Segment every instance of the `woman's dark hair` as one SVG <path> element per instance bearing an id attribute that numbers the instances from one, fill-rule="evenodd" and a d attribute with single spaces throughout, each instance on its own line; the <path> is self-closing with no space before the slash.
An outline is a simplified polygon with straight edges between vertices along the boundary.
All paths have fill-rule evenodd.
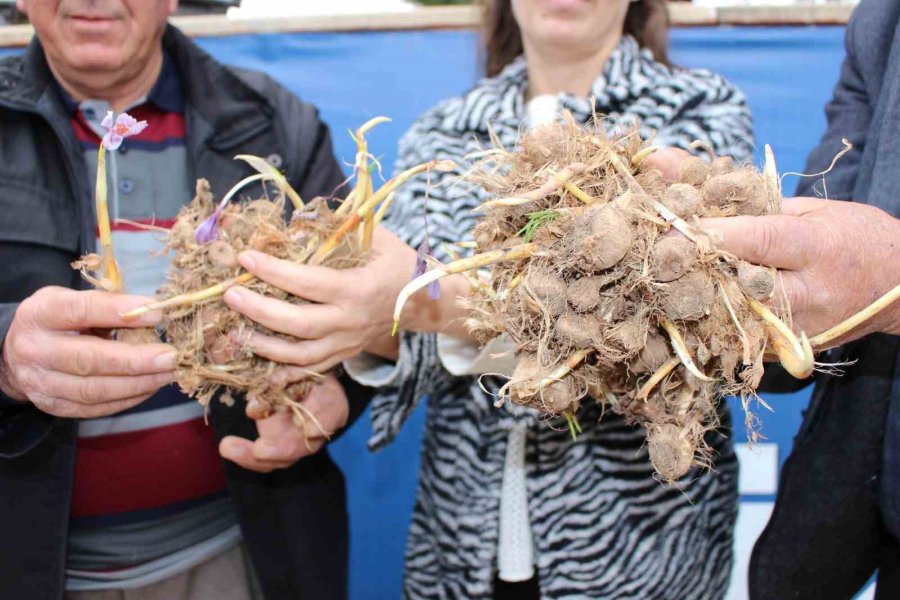
<path id="1" fill-rule="evenodd" d="M 485 68 L 487 76 L 494 76 L 524 51 L 521 33 L 512 11 L 511 0 L 482 0 L 484 13 L 483 27 Z M 667 8 L 667 0 L 638 0 L 630 3 L 624 24 L 623 33 L 632 36 L 640 46 L 649 49 L 657 61 L 668 64 L 668 34 L 669 22 Z"/>

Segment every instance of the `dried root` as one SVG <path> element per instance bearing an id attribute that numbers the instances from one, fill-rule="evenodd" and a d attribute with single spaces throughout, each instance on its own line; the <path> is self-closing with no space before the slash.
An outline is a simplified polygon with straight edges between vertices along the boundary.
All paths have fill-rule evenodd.
<path id="1" fill-rule="evenodd" d="M 216 210 L 208 183 L 200 179 L 194 200 L 180 212 L 168 238 L 166 249 L 175 257 L 166 283 L 159 293 L 160 301 L 131 312 L 137 314 L 151 310 L 162 310 L 166 317 L 166 340 L 178 349 L 176 379 L 181 389 L 206 406 L 223 386 L 234 392 L 245 392 L 247 400 L 257 401 L 267 413 L 289 410 L 300 427 L 311 420 L 299 403 L 320 375 L 313 373 L 285 384 L 272 376 L 278 365 L 255 354 L 247 341 L 254 332 L 288 339 L 282 334 L 271 331 L 234 312 L 222 301 L 221 296 L 230 286 L 243 285 L 260 294 L 295 304 L 304 302 L 243 272 L 236 258 L 244 250 L 256 250 L 297 263 L 306 263 L 321 246 L 345 222 L 320 197 L 296 209 L 290 222 L 285 221 L 285 201 L 291 197 L 283 192 L 274 200 L 262 199 L 225 205 L 218 217 L 215 239 L 198 239 L 197 230 Z M 323 264 L 336 268 L 347 268 L 363 264 L 367 256 L 360 244 L 361 236 L 355 231 L 344 238 Z"/>

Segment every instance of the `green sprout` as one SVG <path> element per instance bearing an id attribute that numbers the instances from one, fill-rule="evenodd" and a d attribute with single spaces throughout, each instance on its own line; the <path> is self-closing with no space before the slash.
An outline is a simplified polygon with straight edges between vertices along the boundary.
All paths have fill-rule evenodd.
<path id="1" fill-rule="evenodd" d="M 553 210 L 541 210 L 543 211 L 532 212 L 527 214 L 529 221 L 516 235 L 524 235 L 524 242 L 530 243 L 538 227 L 545 223 L 555 219 L 561 214 Z"/>
<path id="2" fill-rule="evenodd" d="M 573 414 L 567 412 L 563 414 L 563 415 L 567 422 L 569 430 L 571 434 L 573 441 L 577 441 L 577 436 L 582 433 L 582 429 L 577 419 Z"/>

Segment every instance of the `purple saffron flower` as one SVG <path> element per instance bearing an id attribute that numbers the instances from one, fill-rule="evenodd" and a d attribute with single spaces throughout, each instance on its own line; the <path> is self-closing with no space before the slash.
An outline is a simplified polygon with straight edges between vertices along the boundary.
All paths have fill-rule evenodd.
<path id="1" fill-rule="evenodd" d="M 148 125 L 146 121 L 138 121 L 133 117 L 125 113 L 120 113 L 114 120 L 114 113 L 110 110 L 100 124 L 107 132 L 102 139 L 102 143 L 105 148 L 110 151 L 115 150 L 120 146 L 125 138 L 138 134 L 144 130 Z"/>
<path id="2" fill-rule="evenodd" d="M 429 296 L 432 300 L 436 301 L 440 299 L 441 295 L 440 283 L 436 281 L 429 284 L 427 288 Z"/>
<path id="3" fill-rule="evenodd" d="M 219 205 L 212 214 L 199 225 L 195 231 L 195 240 L 199 243 L 204 243 L 219 240 L 220 236 L 218 229 L 218 220 L 223 209 L 223 205 Z"/>
<path id="4" fill-rule="evenodd" d="M 316 212 L 306 211 L 300 210 L 295 210 L 292 214 L 291 220 L 316 221 L 320 215 Z"/>
<path id="5" fill-rule="evenodd" d="M 413 271 L 412 280 L 424 274 L 427 270 L 427 264 L 426 257 L 432 254 L 432 250 L 426 237 L 417 249 L 417 254 L 414 272 Z M 427 286 L 429 296 L 432 300 L 436 300 L 440 299 L 441 293 L 440 286 L 438 281 L 434 281 Z"/>

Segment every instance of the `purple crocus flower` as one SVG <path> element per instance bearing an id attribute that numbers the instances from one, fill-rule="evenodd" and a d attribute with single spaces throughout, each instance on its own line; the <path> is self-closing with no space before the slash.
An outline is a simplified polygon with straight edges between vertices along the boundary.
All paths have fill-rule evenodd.
<path id="1" fill-rule="evenodd" d="M 412 280 L 427 272 L 427 264 L 426 257 L 432 255 L 432 250 L 426 237 L 417 249 L 417 254 L 414 272 L 413 271 Z M 440 299 L 441 294 L 439 282 L 435 281 L 427 286 L 429 296 L 432 300 L 436 300 Z"/>
<path id="2" fill-rule="evenodd" d="M 199 225 L 195 231 L 195 240 L 199 243 L 204 243 L 219 240 L 220 236 L 218 229 L 218 220 L 224 207 L 223 205 L 219 205 L 212 214 Z"/>
<path id="3" fill-rule="evenodd" d="M 133 117 L 125 113 L 120 113 L 115 119 L 113 111 L 108 111 L 106 116 L 100 124 L 107 132 L 102 139 L 102 143 L 105 148 L 110 151 L 115 150 L 120 146 L 125 138 L 138 134 L 144 130 L 148 125 L 146 121 L 138 121 Z"/>
<path id="4" fill-rule="evenodd" d="M 306 211 L 299 210 L 295 210 L 292 214 L 291 220 L 316 221 L 320 215 L 316 212 Z"/>
<path id="5" fill-rule="evenodd" d="M 427 264 L 426 257 L 432 255 L 432 249 L 429 243 L 428 212 L 427 208 L 431 183 L 431 171 L 430 168 L 426 171 L 426 184 L 424 202 L 424 238 L 417 250 L 417 255 L 415 267 L 412 280 L 425 273 L 427 269 Z M 433 300 L 439 300 L 441 295 L 440 285 L 438 281 L 434 281 L 427 286 L 429 297 Z"/>

